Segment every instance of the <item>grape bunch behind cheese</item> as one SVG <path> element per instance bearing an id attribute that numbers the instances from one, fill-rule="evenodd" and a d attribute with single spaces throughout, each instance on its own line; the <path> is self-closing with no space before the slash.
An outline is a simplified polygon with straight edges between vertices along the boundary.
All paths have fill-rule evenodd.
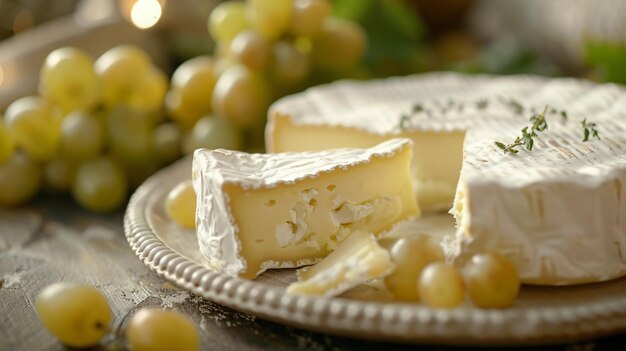
<path id="1" fill-rule="evenodd" d="M 237 128 L 245 130 L 263 126 L 268 105 L 275 99 L 286 94 L 300 90 L 311 84 L 315 75 L 333 72 L 339 77 L 343 71 L 351 68 L 361 59 L 366 46 L 366 38 L 364 32 L 356 23 L 331 16 L 332 4 L 327 0 L 250 0 L 245 1 L 227 1 L 219 4 L 211 13 L 208 20 L 209 33 L 216 43 L 216 51 L 213 57 L 194 58 L 182 64 L 174 74 L 172 81 L 172 89 L 167 93 L 166 106 L 171 116 L 185 125 L 191 126 L 210 113 L 224 119 Z M 203 86 L 203 91 L 209 92 L 210 100 L 199 97 L 197 86 Z"/>
<path id="2" fill-rule="evenodd" d="M 181 64 L 174 72 L 170 81 L 142 49 L 126 45 L 112 48 L 95 60 L 80 49 L 68 47 L 57 49 L 49 54 L 40 72 L 39 95 L 19 98 L 9 106 L 0 122 L 0 207 L 15 206 L 27 202 L 43 189 L 71 193 L 78 203 L 90 210 L 100 212 L 116 210 L 124 204 L 130 190 L 158 169 L 200 147 L 235 149 L 262 144 L 261 133 L 269 104 L 279 97 L 311 85 L 317 75 L 333 72 L 335 78 L 359 61 L 365 49 L 366 39 L 363 30 L 355 23 L 331 16 L 332 6 L 329 0 L 225 1 L 216 7 L 208 18 L 208 31 L 216 42 L 216 55 L 195 57 Z"/>
<path id="3" fill-rule="evenodd" d="M 162 105 L 168 86 L 167 76 L 153 64 L 150 58 L 143 50 L 133 46 L 118 46 L 106 52 L 95 60 L 81 49 L 66 47 L 52 51 L 47 57 L 40 71 L 39 94 L 18 99 L 9 105 L 0 123 L 0 206 L 15 206 L 30 200 L 42 189 L 58 192 L 70 192 L 81 205 L 93 211 L 105 212 L 119 208 L 127 198 L 128 190 L 160 167 L 180 157 L 181 133 L 175 124 L 163 122 Z"/>

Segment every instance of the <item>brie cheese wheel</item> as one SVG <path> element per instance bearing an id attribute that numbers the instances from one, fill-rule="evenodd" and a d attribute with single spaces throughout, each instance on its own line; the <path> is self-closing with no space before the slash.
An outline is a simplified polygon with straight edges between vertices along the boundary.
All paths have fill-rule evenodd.
<path id="1" fill-rule="evenodd" d="M 576 79 L 550 79 L 527 76 L 506 77 L 468 76 L 450 73 L 436 73 L 366 82 L 345 81 L 315 88 L 280 100 L 271 107 L 266 132 L 267 149 L 271 151 L 312 150 L 342 146 L 365 146 L 398 136 L 412 138 L 414 147 L 412 170 L 417 198 L 422 209 L 435 210 L 451 206 L 457 222 L 457 233 L 443 242 L 450 260 L 462 266 L 473 254 L 491 250 L 507 255 L 516 265 L 523 283 L 562 285 L 606 280 L 626 274 L 626 113 L 626 90 L 613 84 L 599 85 Z M 540 113 L 547 106 L 548 129 L 537 134 L 532 152 L 521 146 L 518 154 L 504 154 L 494 142 L 512 143 L 529 121 L 531 113 Z M 584 143 L 581 121 L 585 118 L 596 123 L 601 141 L 594 138 Z"/>
<path id="2" fill-rule="evenodd" d="M 411 141 L 406 139 L 392 139 L 368 149 L 341 149 L 317 152 L 270 154 L 249 154 L 235 151 L 198 149 L 193 155 L 192 180 L 197 196 L 196 224 L 200 250 L 207 259 L 210 267 L 231 275 L 253 278 L 269 268 L 289 268 L 315 263 L 330 253 L 354 231 L 365 231 L 377 234 L 389 229 L 395 222 L 419 216 L 419 209 L 411 192 L 410 162 L 412 154 Z"/>

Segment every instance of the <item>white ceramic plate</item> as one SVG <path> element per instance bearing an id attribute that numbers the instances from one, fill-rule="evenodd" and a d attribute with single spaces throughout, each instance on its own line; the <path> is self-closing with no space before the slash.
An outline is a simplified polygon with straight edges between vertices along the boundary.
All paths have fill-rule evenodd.
<path id="1" fill-rule="evenodd" d="M 204 266 L 194 232 L 182 229 L 168 219 L 163 209 L 163 201 L 168 191 L 181 181 L 190 178 L 191 162 L 185 159 L 157 173 L 142 185 L 131 198 L 124 220 L 126 235 L 133 250 L 148 267 L 172 283 L 215 302 L 259 317 L 311 330 L 362 338 L 420 343 L 471 344 L 527 344 L 571 340 L 601 335 L 626 329 L 626 278 L 608 282 L 570 287 L 534 287 L 524 286 L 514 306 L 503 310 L 486 310 L 474 308 L 470 304 L 454 310 L 438 310 L 415 304 L 403 304 L 383 301 L 373 302 L 343 298 L 324 298 L 293 296 L 285 293 L 285 286 L 295 280 L 295 270 L 290 269 L 269 271 L 253 281 L 236 278 L 212 271 Z M 411 224 L 433 233 L 444 233 L 452 229 L 452 221 L 446 216 L 428 217 Z"/>

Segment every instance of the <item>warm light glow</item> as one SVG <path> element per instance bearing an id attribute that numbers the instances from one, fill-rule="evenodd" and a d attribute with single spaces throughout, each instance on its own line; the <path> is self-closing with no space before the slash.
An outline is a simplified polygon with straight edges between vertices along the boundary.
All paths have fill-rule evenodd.
<path id="1" fill-rule="evenodd" d="M 156 0 L 137 0 L 133 5 L 131 9 L 130 16 L 132 23 L 139 28 L 144 29 L 149 28 L 155 25 L 159 20 L 161 18 L 162 12 L 161 4 Z"/>

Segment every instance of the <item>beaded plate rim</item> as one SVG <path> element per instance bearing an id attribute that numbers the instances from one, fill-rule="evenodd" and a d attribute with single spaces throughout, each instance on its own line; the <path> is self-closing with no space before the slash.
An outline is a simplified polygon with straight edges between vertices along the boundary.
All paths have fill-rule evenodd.
<path id="1" fill-rule="evenodd" d="M 462 308 L 450 310 L 436 309 L 414 304 L 371 302 L 338 298 L 328 298 L 290 295 L 282 288 L 251 280 L 242 279 L 213 271 L 176 251 L 161 240 L 148 219 L 149 205 L 182 179 L 176 177 L 182 167 L 188 167 L 191 161 L 188 157 L 159 171 L 142 184 L 131 197 L 124 218 L 124 231 L 131 248 L 137 256 L 149 269 L 170 282 L 192 293 L 227 307 L 265 319 L 309 330 L 357 338 L 408 343 L 431 343 L 455 345 L 513 345 L 564 342 L 599 336 L 626 330 L 626 297 L 582 304 L 574 303 L 563 306 L 551 306 L 549 301 L 540 306 L 519 308 L 513 307 L 502 310 L 486 310 L 475 308 Z"/>

